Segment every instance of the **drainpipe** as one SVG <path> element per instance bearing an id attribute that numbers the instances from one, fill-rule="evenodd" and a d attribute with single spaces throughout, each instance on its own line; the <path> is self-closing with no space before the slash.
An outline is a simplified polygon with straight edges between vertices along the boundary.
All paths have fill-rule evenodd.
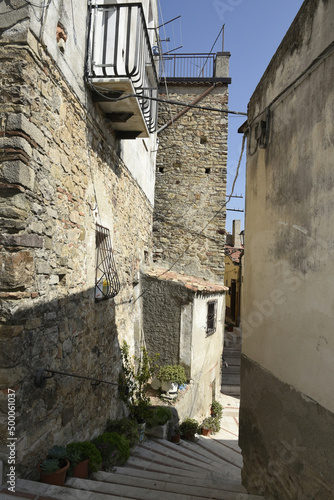
<path id="1" fill-rule="evenodd" d="M 191 109 L 192 108 L 186 107 L 188 108 L 185 108 L 181 111 L 174 117 L 171 119 L 159 129 L 157 131 L 157 135 L 177 120 Z M 197 104 L 199 102 L 205 97 L 215 88 L 216 84 L 213 84 L 212 86 L 208 88 L 205 92 L 201 94 L 193 101 L 189 104 L 193 105 Z"/>

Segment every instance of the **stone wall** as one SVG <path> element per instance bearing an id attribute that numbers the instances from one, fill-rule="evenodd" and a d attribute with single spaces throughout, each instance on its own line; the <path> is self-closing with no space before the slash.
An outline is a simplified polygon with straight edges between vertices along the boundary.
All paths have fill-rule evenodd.
<path id="1" fill-rule="evenodd" d="M 226 210 L 222 207 L 225 200 L 226 190 L 227 134 L 227 115 L 195 109 L 191 109 L 171 125 L 159 133 L 159 146 L 157 162 L 154 219 L 154 241 L 155 259 L 161 266 L 177 261 L 173 269 L 195 276 L 223 280 L 224 270 L 224 239 Z M 210 84 L 169 84 L 169 99 L 174 101 L 191 102 L 201 94 L 209 89 Z M 228 86 L 220 83 L 208 93 L 197 105 L 202 106 L 227 109 L 228 95 Z M 159 128 L 167 123 L 172 116 L 176 116 L 185 107 L 160 104 L 159 109 Z M 164 88 L 160 87 L 160 98 L 167 99 Z M 217 211 L 217 216 L 211 221 Z"/>
<path id="2" fill-rule="evenodd" d="M 116 144 L 112 130 L 97 107 L 91 103 L 87 93 L 87 106 L 81 105 L 48 56 L 44 53 L 42 65 L 37 54 L 29 46 L 7 43 L 0 46 L 0 66 L 3 100 L 1 106 L 0 222 L 2 226 L 0 244 L 0 296 L 2 301 L 0 315 L 1 351 L 1 442 L 6 443 L 7 388 L 16 389 L 17 456 L 18 474 L 34 476 L 37 463 L 52 444 L 63 445 L 72 440 L 91 438 L 102 430 L 108 417 L 121 416 L 123 407 L 118 398 L 116 387 L 102 384 L 94 389 L 88 381 L 58 376 L 48 381 L 45 389 L 35 388 L 33 381 L 35 371 L 40 368 L 50 368 L 117 382 L 120 365 L 119 343 L 124 339 L 131 340 L 135 331 L 140 333 L 140 300 L 134 304 L 133 299 L 140 293 L 139 272 L 142 264 L 151 257 L 152 206 L 115 152 Z M 95 244 L 96 222 L 110 229 L 121 290 L 114 300 L 95 302 Z"/>
<path id="3" fill-rule="evenodd" d="M 193 299 L 194 294 L 184 287 L 172 282 L 160 281 L 145 275 L 143 278 L 143 289 L 145 293 L 143 299 L 143 326 L 145 334 L 145 341 L 150 354 L 152 355 L 156 353 L 160 354 L 159 362 L 161 365 L 166 364 L 180 364 L 180 342 L 181 320 L 181 313 L 182 307 L 189 304 Z M 188 362 L 186 367 L 189 373 L 190 366 Z"/>

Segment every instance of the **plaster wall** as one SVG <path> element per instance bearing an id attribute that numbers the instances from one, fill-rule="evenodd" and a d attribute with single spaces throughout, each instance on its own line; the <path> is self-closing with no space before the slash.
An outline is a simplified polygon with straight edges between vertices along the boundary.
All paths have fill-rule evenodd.
<path id="1" fill-rule="evenodd" d="M 221 361 L 223 349 L 224 319 L 225 321 L 225 294 L 220 294 L 208 295 L 202 296 L 198 294 L 194 300 L 193 313 L 193 319 L 192 352 L 191 377 L 194 381 L 194 390 L 192 391 L 194 412 L 197 419 L 208 416 L 212 401 L 220 391 L 221 380 Z M 208 302 L 217 300 L 217 316 L 216 329 L 213 334 L 207 335 L 207 318 Z"/>
<path id="2" fill-rule="evenodd" d="M 333 174 L 332 170 L 334 94 L 333 87 L 334 63 L 332 42 L 334 3 L 320 0 L 316 2 L 305 2 L 263 77 L 250 101 L 249 110 L 250 131 L 248 139 L 249 153 L 247 161 L 245 282 L 243 317 L 243 352 L 284 382 L 288 383 L 329 410 L 334 412 L 334 387 L 327 382 L 334 378 L 334 339 L 331 334 L 334 317 L 332 298 L 334 294 L 332 256 L 334 245 Z M 261 119 L 270 124 L 266 148 L 256 147 L 256 125 Z M 290 87 L 292 80 L 296 80 L 311 65 L 308 71 Z M 322 54 L 326 47 L 330 48 Z M 279 95 L 285 87 L 286 91 Z"/>
<path id="3" fill-rule="evenodd" d="M 243 483 L 250 493 L 263 494 L 267 499 L 330 500 L 333 495 L 332 433 L 334 406 L 334 339 L 332 334 L 334 317 L 333 306 L 334 199 L 333 155 L 334 91 L 334 54 L 333 37 L 334 3 L 326 0 L 306 0 L 259 83 L 249 103 L 246 190 L 245 247 L 242 322 L 243 349 L 241 375 L 240 443 L 244 460 Z"/>

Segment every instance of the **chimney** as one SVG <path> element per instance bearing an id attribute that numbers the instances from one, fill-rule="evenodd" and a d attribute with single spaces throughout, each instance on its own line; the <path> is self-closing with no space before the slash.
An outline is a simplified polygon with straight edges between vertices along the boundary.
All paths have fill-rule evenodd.
<path id="1" fill-rule="evenodd" d="M 240 236 L 241 228 L 241 221 L 239 220 L 233 220 L 233 229 L 232 233 L 233 237 L 233 247 L 237 247 L 240 248 L 241 246 L 241 240 Z"/>

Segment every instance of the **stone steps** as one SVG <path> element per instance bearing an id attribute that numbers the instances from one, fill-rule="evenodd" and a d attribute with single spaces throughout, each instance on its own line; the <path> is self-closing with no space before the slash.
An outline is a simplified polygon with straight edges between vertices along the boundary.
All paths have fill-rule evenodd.
<path id="1" fill-rule="evenodd" d="M 241 484 L 241 476 L 242 458 L 237 443 L 237 435 L 227 429 L 223 429 L 212 437 L 200 436 L 197 442 L 183 441 L 178 445 L 165 440 L 150 439 L 134 449 L 132 454 L 125 467 L 118 467 L 112 472 L 99 471 L 93 475 L 93 479 L 82 479 L 72 478 L 68 479 L 64 487 L 52 486 L 28 480 L 17 480 L 15 496 L 6 494 L 3 488 L 0 492 L 0 499 L 9 499 L 60 500 L 114 500 L 118 499 L 139 500 L 206 500 L 210 499 L 225 500 L 263 500 L 263 497 L 248 494 Z"/>
<path id="2" fill-rule="evenodd" d="M 241 329 L 234 328 L 233 332 L 224 332 L 224 345 L 223 356 L 225 363 L 223 364 L 222 375 L 222 383 L 221 392 L 225 394 L 234 395 L 240 395 L 240 369 L 242 345 Z"/>

